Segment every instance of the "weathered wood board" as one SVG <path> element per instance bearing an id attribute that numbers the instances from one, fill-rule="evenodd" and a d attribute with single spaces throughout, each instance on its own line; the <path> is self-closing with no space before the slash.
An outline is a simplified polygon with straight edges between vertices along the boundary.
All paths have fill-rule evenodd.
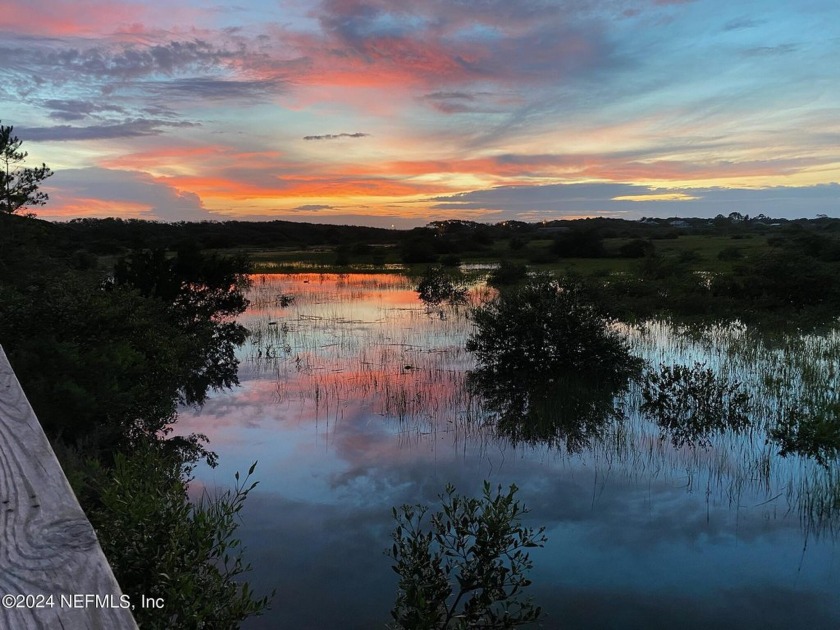
<path id="1" fill-rule="evenodd" d="M 4 353 L 0 347 L 0 628 L 17 629 L 93 628 L 107 630 L 137 627 L 129 605 L 139 605 L 123 595 L 96 538 L 93 528 L 83 512 L 27 399 Z"/>

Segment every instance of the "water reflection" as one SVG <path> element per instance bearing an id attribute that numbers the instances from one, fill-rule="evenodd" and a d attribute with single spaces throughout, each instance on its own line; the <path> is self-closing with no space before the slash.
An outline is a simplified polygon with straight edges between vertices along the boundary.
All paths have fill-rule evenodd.
<path id="1" fill-rule="evenodd" d="M 840 402 L 831 401 L 820 405 L 809 405 L 804 401 L 799 401 L 787 409 L 778 425 L 770 433 L 770 437 L 779 447 L 781 456 L 797 455 L 810 457 L 829 470 L 840 456 Z"/>
<path id="2" fill-rule="evenodd" d="M 409 280 L 397 275 L 373 276 L 298 274 L 255 278 L 254 305 L 242 321 L 255 332 L 241 351 L 241 388 L 215 394 L 200 412 L 184 411 L 176 431 L 207 433 L 220 457 L 220 467 L 195 471 L 204 486 L 230 486 L 235 470 L 245 471 L 255 459 L 260 483 L 245 508 L 241 533 L 254 569 L 252 584 L 261 592 L 278 589 L 273 610 L 245 627 L 383 628 L 394 598 L 395 580 L 383 551 L 389 543 L 391 505 L 432 503 L 448 481 L 465 493 L 479 493 L 482 480 L 519 486 L 533 525 L 548 525 L 549 545 L 533 555 L 533 596 L 548 612 L 544 628 L 691 627 L 837 627 L 840 623 L 837 568 L 840 559 L 833 541 L 840 504 L 836 474 L 803 457 L 780 458 L 766 436 L 789 397 L 820 397 L 840 354 L 839 335 L 764 345 L 744 329 L 713 328 L 691 337 L 660 321 L 626 329 L 635 352 L 653 365 L 706 363 L 717 374 L 743 383 L 752 394 L 751 426 L 740 434 L 724 431 L 710 435 L 708 449 L 684 448 L 660 438 L 660 427 L 640 412 L 641 387 L 634 385 L 591 398 L 571 384 L 544 392 L 527 388 L 513 394 L 496 385 L 478 392 L 465 375 L 477 367 L 464 345 L 471 323 L 461 315 L 430 319 Z M 294 301 L 281 308 L 276 296 L 294 295 Z"/>
<path id="3" fill-rule="evenodd" d="M 642 381 L 642 392 L 643 402 L 639 409 L 659 425 L 662 436 L 669 436 L 674 446 L 711 447 L 711 435 L 728 432 L 741 433 L 749 427 L 751 422 L 748 416 L 750 397 L 739 382 L 731 382 L 716 375 L 714 371 L 698 361 L 692 366 L 661 366 L 659 371 L 647 370 Z"/>
<path id="4" fill-rule="evenodd" d="M 628 388 L 613 384 L 598 385 L 587 380 L 568 377 L 541 383 L 521 378 L 500 378 L 497 372 L 492 375 L 479 371 L 469 373 L 467 382 L 472 391 L 482 396 L 484 407 L 494 420 L 498 435 L 509 440 L 511 444 L 544 444 L 554 448 L 564 447 L 569 453 L 578 453 L 591 446 L 594 440 L 602 439 L 612 423 L 620 420 L 622 416 L 617 400 Z"/>

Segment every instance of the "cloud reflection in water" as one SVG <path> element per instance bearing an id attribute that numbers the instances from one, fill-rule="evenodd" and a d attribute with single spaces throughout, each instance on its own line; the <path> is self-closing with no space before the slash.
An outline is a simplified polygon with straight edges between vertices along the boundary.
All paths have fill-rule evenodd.
<path id="1" fill-rule="evenodd" d="M 543 627 L 762 627 L 830 627 L 840 622 L 836 550 L 830 536 L 808 537 L 800 525 L 794 489 L 808 465 L 775 459 L 770 488 L 736 467 L 748 444 L 729 454 L 717 443 L 707 450 L 679 449 L 658 437 L 658 428 L 631 410 L 639 391 L 623 396 L 626 418 L 587 429 L 578 449 L 553 448 L 552 440 L 522 439 L 517 446 L 503 438 L 480 398 L 465 385 L 465 372 L 474 365 L 462 346 L 470 324 L 463 317 L 429 318 L 407 281 L 397 276 L 324 276 L 302 275 L 258 279 L 256 291 L 296 295 L 295 303 L 282 309 L 267 299 L 247 314 L 247 323 L 259 331 L 242 350 L 242 387 L 214 395 L 199 413 L 183 412 L 177 431 L 207 433 L 221 460 L 218 469 L 196 471 L 205 485 L 229 485 L 235 472 L 259 460 L 255 476 L 261 482 L 246 506 L 241 534 L 254 570 L 250 579 L 259 592 L 277 588 L 273 609 L 263 618 L 248 622 L 245 628 L 304 627 L 372 628 L 385 625 L 397 582 L 383 551 L 389 543 L 391 505 L 434 502 L 448 481 L 464 493 L 478 493 L 483 478 L 502 485 L 517 483 L 534 525 L 547 525 L 548 546 L 534 552 L 533 594 L 548 614 Z M 283 337 L 289 348 L 269 359 L 258 351 Z M 662 356 L 662 340 L 648 338 L 647 353 Z"/>

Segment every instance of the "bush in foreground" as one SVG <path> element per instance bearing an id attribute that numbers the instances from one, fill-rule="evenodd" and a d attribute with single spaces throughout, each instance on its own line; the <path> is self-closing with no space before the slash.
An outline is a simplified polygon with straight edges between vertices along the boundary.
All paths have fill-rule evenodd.
<path id="1" fill-rule="evenodd" d="M 521 591 L 531 583 L 526 574 L 533 564 L 526 549 L 540 547 L 545 543 L 544 528 L 536 530 L 522 526 L 521 517 L 528 512 L 514 496 L 518 490 L 513 484 L 505 494 L 500 486 L 494 494 L 486 481 L 481 498 L 461 497 L 450 484 L 441 498 L 442 509 L 426 520 L 427 507 L 406 505 L 392 511 L 397 525 L 393 533 L 394 544 L 388 554 L 396 561 L 392 568 L 400 576 L 398 597 L 392 615 L 398 629 L 484 628 L 489 629 L 511 628 L 536 621 L 542 611 L 529 600 L 520 600 Z"/>
<path id="2" fill-rule="evenodd" d="M 137 448 L 131 455 L 117 454 L 113 472 L 100 490 L 101 507 L 89 514 L 105 553 L 123 590 L 138 602 L 142 595 L 163 600 L 164 609 L 136 607 L 134 614 L 142 628 L 235 628 L 247 617 L 260 614 L 268 605 L 269 597 L 255 598 L 248 584 L 239 582 L 237 578 L 251 568 L 244 562 L 239 541 L 235 536 L 241 510 L 248 495 L 258 483 L 248 483 L 256 463 L 242 480 L 237 472 L 235 487 L 215 497 L 204 496 L 197 502 L 190 502 L 187 495 L 189 468 L 155 444 Z"/>

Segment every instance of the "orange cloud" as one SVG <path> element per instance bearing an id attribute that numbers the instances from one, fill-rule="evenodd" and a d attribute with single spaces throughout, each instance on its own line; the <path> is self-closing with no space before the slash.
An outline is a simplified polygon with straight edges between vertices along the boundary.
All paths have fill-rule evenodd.
<path id="1" fill-rule="evenodd" d="M 162 182 L 179 190 L 194 192 L 203 198 L 210 197 L 237 200 L 247 199 L 284 198 L 289 199 L 315 197 L 400 197 L 435 194 L 452 191 L 446 187 L 412 183 L 382 178 L 349 178 L 338 175 L 303 178 L 266 178 L 265 182 L 252 182 L 236 180 L 221 176 L 178 176 L 157 178 Z"/>
<path id="2" fill-rule="evenodd" d="M 678 160 L 628 161 L 621 157 L 588 155 L 510 154 L 459 159 L 397 160 L 380 162 L 343 164 L 295 160 L 278 151 L 249 151 L 222 145 L 183 145 L 151 149 L 102 160 L 105 167 L 148 172 L 158 182 L 183 193 L 192 193 L 202 200 L 208 210 L 234 215 L 259 215 L 293 211 L 299 217 L 321 217 L 350 214 L 374 216 L 397 215 L 407 218 L 427 220 L 450 217 L 446 212 L 436 213 L 428 209 L 429 198 L 502 185 L 526 187 L 584 180 L 606 182 L 634 182 L 661 187 L 673 182 L 684 188 L 687 182 L 731 181 L 775 171 L 780 174 L 796 172 L 807 165 L 794 161 L 692 163 Z M 56 214 L 84 216 L 112 214 L 118 209 L 100 204 L 87 206 L 85 202 L 64 206 Z M 473 208 L 472 218 L 481 220 L 498 214 L 498 210 Z M 124 208 L 125 216 L 140 216 L 147 208 L 129 205 Z"/>
<path id="3" fill-rule="evenodd" d="M 530 178 L 545 178 L 550 180 L 558 178 L 593 179 L 618 182 L 633 182 L 642 183 L 651 181 L 728 179 L 772 174 L 787 175 L 799 172 L 807 168 L 811 162 L 796 160 L 761 161 L 749 162 L 697 162 L 666 160 L 658 160 L 646 162 L 628 161 L 624 158 L 592 155 L 505 155 L 492 157 L 445 160 L 429 160 L 384 162 L 375 167 L 378 172 L 392 176 L 405 176 L 412 177 L 435 174 L 466 174 L 504 178 L 507 185 L 534 183 Z M 345 168 L 346 173 L 360 175 L 371 171 L 373 167 L 366 165 L 352 165 Z M 515 182 L 508 178 L 519 178 Z"/>
<path id="4" fill-rule="evenodd" d="M 558 156 L 524 157 L 509 160 L 504 157 L 493 157 L 441 160 L 395 161 L 376 165 L 376 170 L 391 175 L 416 176 L 443 173 L 474 174 L 498 176 L 533 176 L 541 174 L 557 175 L 574 169 L 573 165 L 579 163 L 579 159 Z M 348 166 L 347 173 L 370 172 L 371 166 Z"/>
<path id="5" fill-rule="evenodd" d="M 47 218 L 60 220 L 84 217 L 118 216 L 122 218 L 151 218 L 149 204 L 118 200 L 104 200 L 92 198 L 62 198 L 53 194 L 47 207 L 35 213 L 41 218 Z"/>
<path id="6" fill-rule="evenodd" d="M 330 34 L 317 35 L 278 29 L 273 36 L 281 43 L 271 56 L 253 57 L 243 62 L 242 69 L 261 79 L 289 79 L 296 85 L 327 85 L 333 87 L 386 87 L 392 90 L 408 91 L 412 86 L 457 82 L 482 78 L 482 74 L 474 66 L 491 55 L 490 49 L 474 44 L 445 44 L 431 39 L 406 36 L 373 36 L 347 41 Z"/>
<path id="7" fill-rule="evenodd" d="M 153 174 L 193 172 L 205 172 L 209 169 L 220 169 L 234 164 L 239 168 L 251 168 L 264 167 L 267 162 L 282 159 L 282 153 L 275 151 L 240 151 L 228 146 L 211 145 L 171 146 L 164 146 L 155 149 L 106 158 L 100 161 L 101 166 L 108 168 L 146 171 Z"/>

